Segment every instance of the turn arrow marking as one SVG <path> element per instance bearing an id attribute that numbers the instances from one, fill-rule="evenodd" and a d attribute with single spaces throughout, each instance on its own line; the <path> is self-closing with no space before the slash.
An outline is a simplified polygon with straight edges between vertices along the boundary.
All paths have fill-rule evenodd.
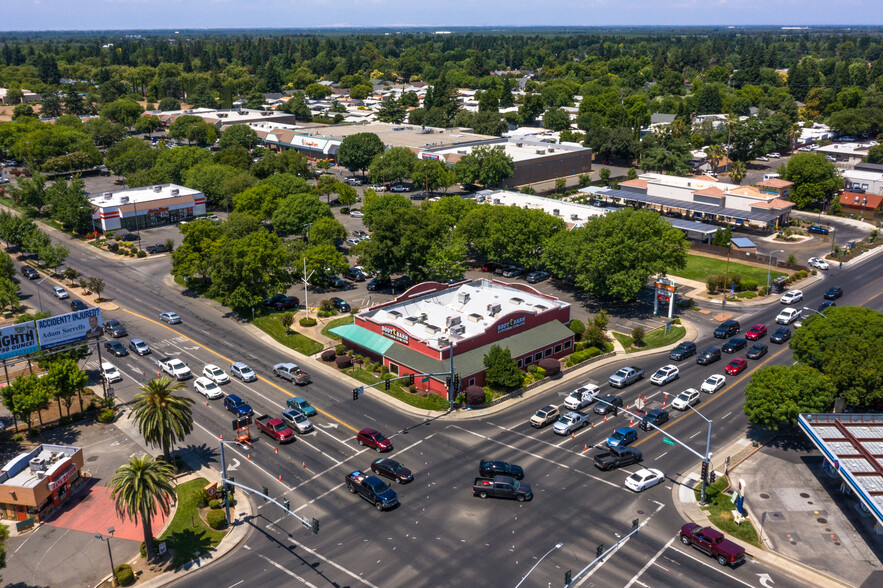
<path id="1" fill-rule="evenodd" d="M 227 471 L 231 471 L 235 470 L 239 467 L 240 463 L 239 459 L 233 458 L 232 460 L 232 464 L 227 466 Z"/>
<path id="2" fill-rule="evenodd" d="M 774 584 L 774 582 L 769 574 L 765 573 L 763 574 L 756 574 L 759 576 L 759 580 L 760 584 L 766 588 L 772 588 L 772 584 Z"/>

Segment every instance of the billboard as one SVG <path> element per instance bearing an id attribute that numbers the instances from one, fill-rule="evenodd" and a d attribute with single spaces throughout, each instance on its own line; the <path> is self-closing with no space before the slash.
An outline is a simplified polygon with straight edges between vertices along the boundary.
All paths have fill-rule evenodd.
<path id="1" fill-rule="evenodd" d="M 89 308 L 85 310 L 56 316 L 36 321 L 40 349 L 45 350 L 67 344 L 83 341 L 88 338 L 99 337 L 103 331 L 103 324 L 100 308 Z"/>
<path id="2" fill-rule="evenodd" d="M 0 360 L 3 360 L 31 353 L 38 351 L 37 332 L 33 321 L 9 326 L 0 329 Z"/>

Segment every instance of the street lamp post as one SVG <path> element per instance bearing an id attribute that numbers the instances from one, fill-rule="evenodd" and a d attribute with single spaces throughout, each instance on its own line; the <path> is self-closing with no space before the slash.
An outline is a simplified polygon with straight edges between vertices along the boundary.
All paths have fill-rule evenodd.
<path id="1" fill-rule="evenodd" d="M 774 253 L 780 253 L 785 251 L 783 250 L 777 250 L 769 252 L 768 267 L 767 292 L 767 295 L 769 295 L 771 290 L 771 285 L 770 281 L 771 275 L 771 263 L 772 257 Z"/>
<path id="2" fill-rule="evenodd" d="M 686 406 L 708 423 L 707 441 L 705 455 L 703 459 L 703 463 L 710 467 L 711 453 L 710 448 L 712 432 L 712 420 L 708 419 L 693 407 L 688 404 Z M 707 495 L 707 476 L 703 476 L 702 479 L 701 496 L 700 503 L 705 504 Z"/>
<path id="3" fill-rule="evenodd" d="M 43 311 L 42 306 L 41 295 L 40 286 L 44 281 L 48 279 L 48 276 L 37 282 L 36 286 L 38 297 L 38 303 L 40 312 L 42 312 Z"/>
<path id="4" fill-rule="evenodd" d="M 527 578 L 539 564 L 542 561 L 555 550 L 561 548 L 564 544 L 563 542 L 559 542 L 554 546 L 535 563 L 534 565 L 515 587 L 518 588 Z"/>
<path id="5" fill-rule="evenodd" d="M 111 583 L 114 587 L 116 584 L 115 569 L 113 561 L 110 540 L 113 535 L 115 531 L 114 527 L 110 526 L 107 530 L 110 536 L 106 540 L 108 551 L 111 569 Z M 105 541 L 101 533 L 95 533 L 95 537 L 100 540 Z"/>
<path id="6" fill-rule="evenodd" d="M 723 297 L 722 303 L 722 307 L 726 306 L 727 297 L 728 279 L 728 270 L 732 246 L 732 242 L 728 240 L 727 246 L 728 252 L 726 265 L 725 270 L 725 279 Z"/>
<path id="7" fill-rule="evenodd" d="M 812 309 L 808 307 L 804 306 L 803 310 L 811 312 L 819 315 L 826 319 L 828 318 L 827 316 L 820 311 Z"/>

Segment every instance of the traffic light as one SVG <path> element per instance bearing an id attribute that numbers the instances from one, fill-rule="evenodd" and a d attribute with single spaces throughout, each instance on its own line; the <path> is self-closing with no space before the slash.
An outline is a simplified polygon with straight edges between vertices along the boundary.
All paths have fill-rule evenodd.
<path id="1" fill-rule="evenodd" d="M 702 462 L 701 471 L 701 478 L 704 482 L 708 480 L 708 462 L 704 461 Z"/>
<path id="2" fill-rule="evenodd" d="M 319 533 L 319 520 L 313 517 L 312 522 L 312 531 L 315 535 Z"/>
<path id="3" fill-rule="evenodd" d="M 386 392 L 390 390 L 391 383 L 390 385 L 390 379 L 386 379 L 384 384 Z"/>
<path id="4" fill-rule="evenodd" d="M 355 388 L 352 392 L 353 392 L 353 400 L 358 400 L 359 394 L 359 388 Z"/>
<path id="5" fill-rule="evenodd" d="M 596 549 L 596 555 L 597 557 L 601 557 L 603 555 L 604 551 L 604 546 L 603 544 L 599 544 Z"/>
<path id="6" fill-rule="evenodd" d="M 446 380 L 446 389 L 450 390 L 451 388 L 451 377 L 447 377 Z"/>
<path id="7" fill-rule="evenodd" d="M 458 392 L 460 387 L 460 378 L 459 374 L 455 374 L 454 377 L 453 384 L 453 388 L 454 392 Z"/>
<path id="8" fill-rule="evenodd" d="M 565 573 L 565 585 L 569 585 L 571 583 L 572 579 L 572 572 L 573 571 L 569 570 Z"/>
<path id="9" fill-rule="evenodd" d="M 413 374 L 409 374 L 408 381 L 409 386 L 414 386 L 415 382 L 415 375 Z"/>
<path id="10" fill-rule="evenodd" d="M 715 472 L 712 467 L 709 473 L 709 483 L 713 484 L 715 482 L 716 476 Z"/>
<path id="11" fill-rule="evenodd" d="M 632 523 L 633 527 L 633 529 L 637 529 L 639 526 L 639 519 L 635 518 L 637 519 L 633 519 Z"/>
<path id="12" fill-rule="evenodd" d="M 285 499 L 283 503 L 284 505 L 285 510 L 290 511 L 290 501 L 289 499 Z"/>

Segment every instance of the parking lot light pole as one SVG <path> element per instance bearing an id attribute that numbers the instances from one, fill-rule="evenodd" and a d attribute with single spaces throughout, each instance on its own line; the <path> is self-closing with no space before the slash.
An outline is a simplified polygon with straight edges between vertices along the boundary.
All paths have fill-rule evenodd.
<path id="1" fill-rule="evenodd" d="M 305 302 L 304 306 L 306 314 L 306 319 L 309 319 L 308 293 L 308 281 L 315 271 L 314 269 L 308 276 L 306 270 L 306 258 L 304 258 L 303 261 L 304 266 L 302 279 L 304 284 L 305 292 Z"/>
<path id="2" fill-rule="evenodd" d="M 827 316 L 820 311 L 812 309 L 808 307 L 804 306 L 803 310 L 811 312 L 819 315 L 826 319 L 828 318 Z"/>
<path id="3" fill-rule="evenodd" d="M 107 530 L 110 536 L 105 540 L 101 533 L 95 533 L 96 538 L 102 541 L 106 541 L 108 549 L 109 558 L 111 567 L 111 586 L 116 586 L 117 585 L 115 573 L 115 569 L 112 557 L 112 553 L 111 549 L 110 540 L 113 535 L 115 531 L 114 527 L 110 526 Z"/>
<path id="4" fill-rule="evenodd" d="M 545 554 L 540 558 L 515 587 L 518 588 L 527 578 L 534 570 L 539 564 L 542 561 L 555 550 L 561 548 L 564 544 L 563 542 L 559 542 Z"/>
<path id="5" fill-rule="evenodd" d="M 767 295 L 769 295 L 771 291 L 771 284 L 770 280 L 771 276 L 771 263 L 772 257 L 774 253 L 781 253 L 785 250 L 777 250 L 769 252 L 768 263 L 767 289 Z"/>

